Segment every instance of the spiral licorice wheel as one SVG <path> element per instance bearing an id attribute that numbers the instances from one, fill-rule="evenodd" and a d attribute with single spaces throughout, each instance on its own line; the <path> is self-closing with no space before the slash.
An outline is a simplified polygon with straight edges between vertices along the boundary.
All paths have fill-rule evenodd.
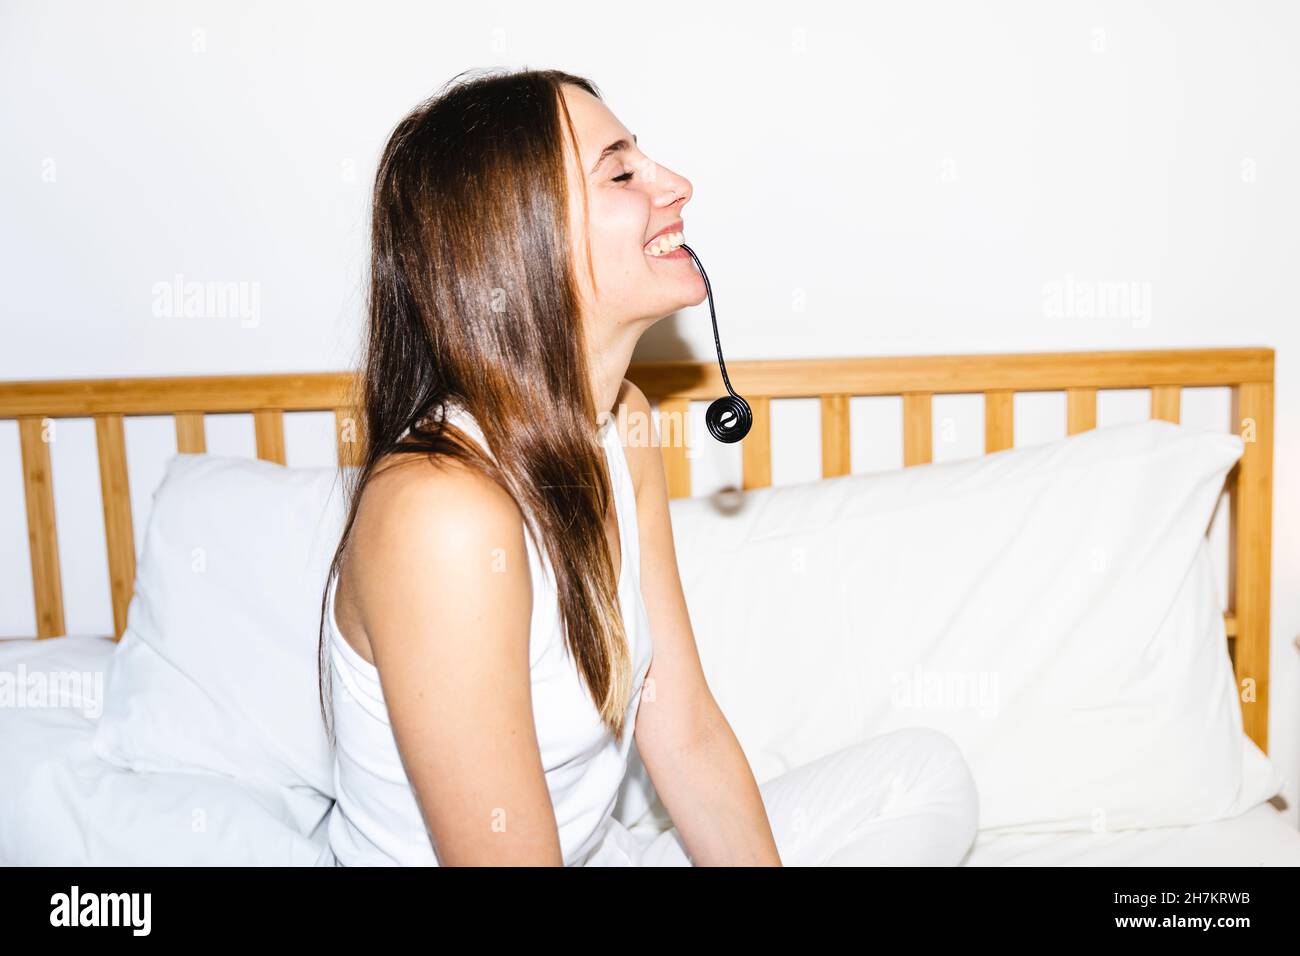
<path id="1" fill-rule="evenodd" d="M 730 383 L 726 370 L 719 339 L 713 296 L 709 279 L 696 253 L 687 245 L 683 244 L 680 248 L 684 249 L 692 258 L 703 279 L 707 294 L 719 365 L 724 384 L 729 394 L 713 401 L 707 409 L 705 419 L 710 434 L 717 440 L 724 443 L 740 442 L 748 433 L 752 425 L 752 411 L 746 400 L 735 392 Z"/>
<path id="2" fill-rule="evenodd" d="M 711 435 L 720 442 L 731 443 L 739 441 L 745 437 L 752 425 L 752 411 L 747 402 L 739 396 L 728 395 L 719 398 L 710 404 L 705 415 L 706 424 Z"/>

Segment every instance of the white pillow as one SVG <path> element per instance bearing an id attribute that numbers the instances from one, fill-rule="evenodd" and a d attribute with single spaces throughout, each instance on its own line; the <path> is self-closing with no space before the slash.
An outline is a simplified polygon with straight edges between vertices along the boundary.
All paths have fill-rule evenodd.
<path id="1" fill-rule="evenodd" d="M 171 459 L 154 497 L 125 632 L 112 658 L 112 688 L 93 740 L 94 751 L 112 764 L 135 770 L 194 770 L 223 774 L 268 785 L 311 788 L 333 798 L 332 759 L 320 714 L 316 664 L 320 604 L 329 564 L 345 518 L 343 488 L 336 468 L 290 468 L 265 461 L 183 453 Z"/>
<path id="2" fill-rule="evenodd" d="M 866 737 L 913 725 L 939 728 L 960 744 L 979 787 L 982 828 L 1113 829 L 1194 823 L 1243 813 L 1282 788 L 1271 764 L 1243 733 L 1205 534 L 1226 474 L 1243 450 L 1242 438 L 1153 420 L 1083 432 L 1065 439 L 961 461 L 671 502 L 676 549 L 693 628 L 710 685 L 761 781 Z M 662 807 L 636 765 L 619 804 L 635 823 L 663 823 Z"/>

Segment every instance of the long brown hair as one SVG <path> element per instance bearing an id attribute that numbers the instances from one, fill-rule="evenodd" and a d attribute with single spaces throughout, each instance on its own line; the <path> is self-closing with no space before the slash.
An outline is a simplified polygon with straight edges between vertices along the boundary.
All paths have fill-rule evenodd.
<path id="1" fill-rule="evenodd" d="M 329 672 L 325 630 L 328 591 L 347 549 L 362 494 L 379 461 L 388 455 L 447 455 L 480 470 L 507 491 L 520 507 L 528 531 L 551 560 L 568 649 L 604 723 L 621 738 L 632 685 L 630 656 L 619 607 L 616 575 L 604 527 L 612 490 L 594 425 L 598 416 L 591 393 L 577 282 L 569 254 L 568 189 L 564 135 L 578 156 L 578 141 L 560 89 L 567 83 L 600 97 L 593 82 L 559 71 L 461 72 L 399 122 L 382 152 L 374 185 L 366 352 L 357 380 L 365 455 L 345 479 L 348 513 L 322 598 L 318 663 L 321 709 L 332 747 L 335 741 L 326 688 Z M 449 401 L 468 409 L 482 430 L 497 465 L 442 423 Z"/>

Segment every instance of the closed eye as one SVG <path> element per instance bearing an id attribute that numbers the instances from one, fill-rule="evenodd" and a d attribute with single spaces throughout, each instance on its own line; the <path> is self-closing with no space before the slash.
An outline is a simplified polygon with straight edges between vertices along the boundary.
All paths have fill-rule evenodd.
<path id="1" fill-rule="evenodd" d="M 611 179 L 615 182 L 622 182 L 629 181 L 634 177 L 634 172 L 629 171 Z"/>

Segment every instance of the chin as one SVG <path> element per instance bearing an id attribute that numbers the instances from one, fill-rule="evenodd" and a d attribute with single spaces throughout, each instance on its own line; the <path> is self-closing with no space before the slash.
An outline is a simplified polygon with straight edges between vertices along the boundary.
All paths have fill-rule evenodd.
<path id="1" fill-rule="evenodd" d="M 694 295 L 684 296 L 672 302 L 668 311 L 671 312 L 676 312 L 690 307 L 699 305 L 707 300 L 707 296 L 705 292 L 701 291 L 698 296 Z"/>
<path id="2" fill-rule="evenodd" d="M 707 300 L 707 292 L 702 281 L 697 272 L 694 281 L 689 284 L 689 289 L 685 284 L 673 286 L 670 295 L 665 295 L 666 290 L 662 282 L 656 283 L 657 288 L 653 290 L 659 294 L 653 298 L 659 299 L 661 304 L 655 307 L 653 311 L 655 315 L 662 317 L 689 307 L 699 305 Z"/>
<path id="3" fill-rule="evenodd" d="M 679 309 L 699 305 L 707 300 L 707 292 L 703 281 L 698 272 L 695 272 L 689 289 L 683 288 L 675 307 Z"/>

